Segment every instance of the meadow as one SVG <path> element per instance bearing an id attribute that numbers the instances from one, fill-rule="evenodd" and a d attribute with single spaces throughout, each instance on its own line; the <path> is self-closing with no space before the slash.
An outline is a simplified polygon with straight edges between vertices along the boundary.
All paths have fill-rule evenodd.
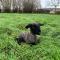
<path id="1" fill-rule="evenodd" d="M 56 15 L 46 14 L 25 14 L 11 13 L 0 13 L 0 60 L 60 60 L 60 15 Z M 41 26 L 41 31 L 42 31 L 39 39 L 39 43 L 35 45 L 31 46 L 30 45 L 25 43 L 21 43 L 21 45 L 18 45 L 15 39 L 16 36 L 20 34 L 20 32 L 25 31 L 26 31 L 25 27 L 28 23 L 32 23 L 33 22 L 37 22 L 45 24 L 43 25 L 45 26 Z"/>

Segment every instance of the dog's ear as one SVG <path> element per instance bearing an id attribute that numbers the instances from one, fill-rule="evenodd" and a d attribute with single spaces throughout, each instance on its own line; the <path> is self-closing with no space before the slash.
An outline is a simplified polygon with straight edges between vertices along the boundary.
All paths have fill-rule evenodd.
<path id="1" fill-rule="evenodd" d="M 26 29 L 31 28 L 32 24 L 27 24 L 29 25 L 26 25 L 25 29 L 26 27 Z"/>
<path id="2" fill-rule="evenodd" d="M 43 26 L 45 24 L 39 23 L 38 22 L 39 26 Z"/>

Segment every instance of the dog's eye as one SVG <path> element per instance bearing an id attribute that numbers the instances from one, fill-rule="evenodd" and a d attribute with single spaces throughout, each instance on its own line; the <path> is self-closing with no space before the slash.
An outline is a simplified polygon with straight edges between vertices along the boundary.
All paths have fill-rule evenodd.
<path id="1" fill-rule="evenodd" d="M 34 25 L 32 28 L 33 29 L 35 29 Z"/>

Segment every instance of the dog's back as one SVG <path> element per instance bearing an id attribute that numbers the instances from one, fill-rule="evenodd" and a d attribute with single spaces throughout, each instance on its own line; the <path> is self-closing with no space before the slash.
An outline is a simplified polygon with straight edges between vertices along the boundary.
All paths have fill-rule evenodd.
<path id="1" fill-rule="evenodd" d="M 36 41 L 36 35 L 31 34 L 33 33 L 27 32 L 22 32 L 19 37 L 18 37 L 20 42 L 32 43 L 35 43 Z"/>

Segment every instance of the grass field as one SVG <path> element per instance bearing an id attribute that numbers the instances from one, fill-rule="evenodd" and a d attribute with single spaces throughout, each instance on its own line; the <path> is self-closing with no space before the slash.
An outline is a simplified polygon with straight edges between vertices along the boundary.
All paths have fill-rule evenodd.
<path id="1" fill-rule="evenodd" d="M 0 60 L 60 60 L 60 15 L 56 15 L 42 14 L 17 14 L 15 13 L 16 14 L 11 13 L 13 14 L 9 13 L 0 13 Z M 28 45 L 30 44 L 23 43 L 20 45 L 18 45 L 15 39 L 15 38 L 21 31 L 25 31 L 26 30 L 25 27 L 28 23 L 32 23 L 33 22 L 37 22 L 44 23 L 44 26 L 41 27 L 42 32 L 40 36 L 40 40 L 38 44 L 33 46 Z"/>

